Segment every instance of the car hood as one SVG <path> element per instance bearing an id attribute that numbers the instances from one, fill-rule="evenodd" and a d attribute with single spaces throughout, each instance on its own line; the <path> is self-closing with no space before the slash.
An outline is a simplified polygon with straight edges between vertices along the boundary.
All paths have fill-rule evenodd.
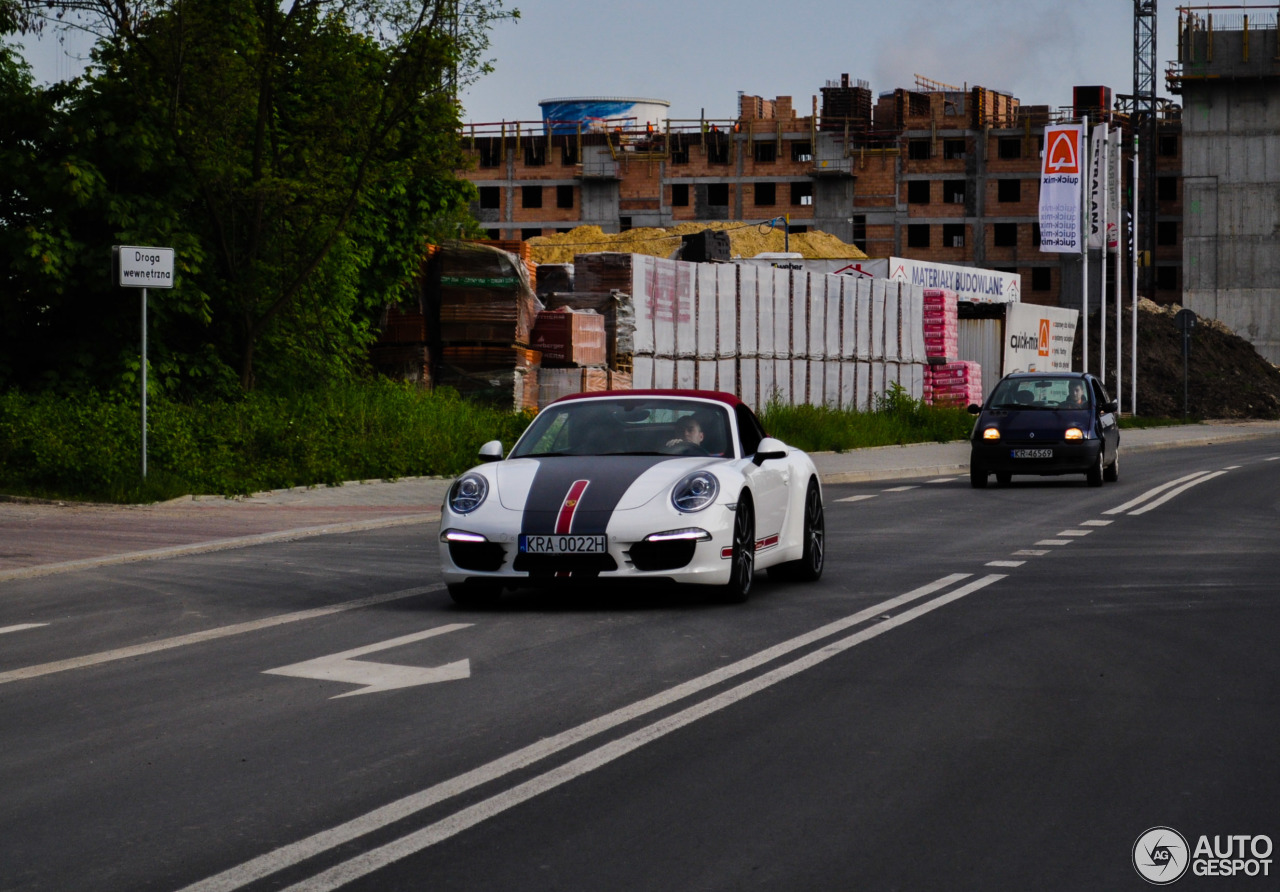
<path id="1" fill-rule="evenodd" d="M 502 506 L 510 510 L 545 512 L 557 512 L 571 487 L 577 481 L 587 481 L 580 512 L 628 510 L 640 507 L 668 491 L 675 483 L 693 471 L 723 463 L 726 459 L 714 457 L 611 455 L 607 456 L 562 456 L 508 460 L 490 466 Z"/>

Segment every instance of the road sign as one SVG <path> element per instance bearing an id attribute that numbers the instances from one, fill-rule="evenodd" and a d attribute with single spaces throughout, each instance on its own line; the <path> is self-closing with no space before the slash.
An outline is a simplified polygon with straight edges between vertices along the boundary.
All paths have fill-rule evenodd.
<path id="1" fill-rule="evenodd" d="M 122 287 L 159 288 L 172 288 L 174 279 L 174 249 L 162 247 L 115 246 L 119 279 L 118 284 Z"/>

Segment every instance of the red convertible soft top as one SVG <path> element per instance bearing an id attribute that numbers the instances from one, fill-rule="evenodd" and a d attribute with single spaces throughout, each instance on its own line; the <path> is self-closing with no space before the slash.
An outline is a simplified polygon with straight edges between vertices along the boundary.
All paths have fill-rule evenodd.
<path id="1" fill-rule="evenodd" d="M 551 405 L 572 400 L 596 398 L 641 396 L 639 397 L 666 397 L 707 399 L 724 403 L 732 407 L 745 404 L 735 395 L 725 392 L 677 389 L 639 389 L 635 390 L 604 391 L 569 394 L 554 401 Z"/>

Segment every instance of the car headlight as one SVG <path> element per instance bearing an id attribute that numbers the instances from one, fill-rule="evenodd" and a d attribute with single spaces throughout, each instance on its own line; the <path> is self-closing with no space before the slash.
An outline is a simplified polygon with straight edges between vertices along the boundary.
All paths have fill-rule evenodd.
<path id="1" fill-rule="evenodd" d="M 1071 427 L 1066 430 L 1064 436 L 1065 440 L 1079 440 L 1084 438 L 1083 432 L 1077 427 Z"/>
<path id="2" fill-rule="evenodd" d="M 456 480 L 449 491 L 448 500 L 450 508 L 457 514 L 468 514 L 477 509 L 486 499 L 488 492 L 488 482 L 483 476 L 473 473 L 468 473 Z"/>
<path id="3" fill-rule="evenodd" d="M 999 429 L 994 427 L 989 427 L 984 430 L 982 435 L 984 440 L 994 441 L 995 440 L 999 440 L 1001 436 Z"/>
<path id="4" fill-rule="evenodd" d="M 705 471 L 697 471 L 683 478 L 673 489 L 671 499 L 675 508 L 681 512 L 690 513 L 700 511 L 713 503 L 718 493 L 719 485 L 715 476 Z"/>

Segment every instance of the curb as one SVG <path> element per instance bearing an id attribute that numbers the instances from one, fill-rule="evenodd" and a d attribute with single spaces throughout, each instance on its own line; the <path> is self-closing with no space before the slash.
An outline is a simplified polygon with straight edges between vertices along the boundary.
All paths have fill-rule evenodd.
<path id="1" fill-rule="evenodd" d="M 174 546 L 157 549 L 20 568 L 0 572 L 0 582 L 19 579 L 25 579 L 114 565 L 192 555 L 326 535 L 412 525 L 440 521 L 439 512 L 425 514 L 309 527 Z"/>

